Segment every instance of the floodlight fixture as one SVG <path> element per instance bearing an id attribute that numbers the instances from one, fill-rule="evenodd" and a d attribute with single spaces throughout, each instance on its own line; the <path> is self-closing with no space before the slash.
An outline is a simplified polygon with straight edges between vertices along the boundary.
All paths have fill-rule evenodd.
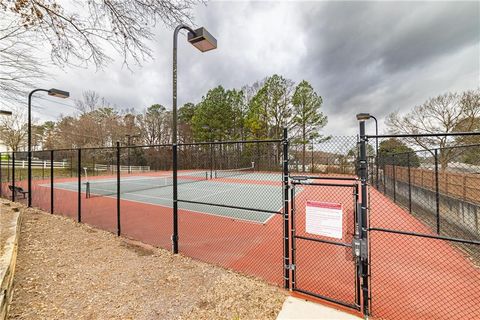
<path id="1" fill-rule="evenodd" d="M 53 88 L 49 90 L 48 91 L 48 95 L 60 98 L 64 98 L 64 99 L 69 97 L 69 92 Z"/>
<path id="2" fill-rule="evenodd" d="M 203 27 L 202 27 L 192 31 L 189 31 L 187 37 L 189 42 L 199 50 L 203 52 L 209 51 L 217 48 L 217 40 Z"/>
<path id="3" fill-rule="evenodd" d="M 368 113 L 358 113 L 356 116 L 357 120 L 360 121 L 365 120 L 369 120 L 371 117 L 372 116 Z"/>

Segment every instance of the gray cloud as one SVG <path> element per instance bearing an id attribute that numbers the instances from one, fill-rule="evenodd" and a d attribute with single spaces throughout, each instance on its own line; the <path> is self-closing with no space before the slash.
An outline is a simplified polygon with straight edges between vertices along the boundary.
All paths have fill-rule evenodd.
<path id="1" fill-rule="evenodd" d="M 208 89 L 220 84 L 228 88 L 239 88 L 275 73 L 281 74 L 297 82 L 303 79 L 310 81 L 318 93 L 324 97 L 324 111 L 331 119 L 325 130 L 332 134 L 356 134 L 355 114 L 360 111 L 369 111 L 381 118 L 396 110 L 405 111 L 433 96 L 452 90 L 464 90 L 479 86 L 480 70 L 480 4 L 476 2 L 268 2 L 211 2 L 206 6 L 199 6 L 196 11 L 196 23 L 207 27 L 218 39 L 219 49 L 202 54 L 187 44 L 183 35 L 179 42 L 179 103 L 198 102 Z M 134 68 L 133 73 L 115 63 L 103 71 L 71 69 L 68 73 L 56 72 L 56 78 L 46 83 L 53 86 L 60 83 L 78 97 L 84 89 L 94 89 L 120 107 L 133 107 L 139 110 L 154 103 L 171 104 L 171 64 L 172 30 L 160 27 L 156 30 L 156 41 L 152 44 L 155 60 L 148 62 L 141 68 Z M 58 105 L 50 113 L 62 110 Z"/>

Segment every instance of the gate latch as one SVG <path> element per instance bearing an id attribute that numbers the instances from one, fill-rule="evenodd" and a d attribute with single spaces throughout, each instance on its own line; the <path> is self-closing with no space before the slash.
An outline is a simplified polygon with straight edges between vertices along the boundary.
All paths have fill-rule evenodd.
<path id="1" fill-rule="evenodd" d="M 354 256 L 363 259 L 367 259 L 368 257 L 368 252 L 367 241 L 364 239 L 354 238 L 352 244 Z"/>

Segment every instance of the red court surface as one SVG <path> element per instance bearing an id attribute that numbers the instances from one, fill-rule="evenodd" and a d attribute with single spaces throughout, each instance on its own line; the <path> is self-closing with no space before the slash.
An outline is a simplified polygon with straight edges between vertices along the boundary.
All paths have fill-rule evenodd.
<path id="1" fill-rule="evenodd" d="M 373 318 L 380 319 L 480 319 L 480 270 L 459 247 L 445 241 L 372 231 L 370 235 L 371 291 L 371 309 Z M 283 285 L 283 218 L 281 214 L 275 215 L 264 224 L 242 221 L 179 209 L 179 248 L 183 255 L 261 278 L 278 285 Z M 350 248 L 339 247 L 296 240 L 296 285 L 304 289 L 349 303 L 355 302 L 355 268 Z M 121 235 L 167 249 L 171 249 L 172 219 L 172 208 L 131 201 L 121 199 Z M 303 186 L 296 198 L 296 223 L 297 235 L 304 232 L 305 201 L 311 200 L 341 203 L 344 210 L 344 242 L 351 242 L 353 233 L 353 196 L 350 188 Z M 370 187 L 370 226 L 398 230 L 432 234 L 431 230 L 411 215 L 374 189 Z M 117 231 L 117 218 L 116 199 L 105 197 L 86 199 L 82 193 L 82 222 L 113 232 Z M 78 205 L 76 192 L 55 189 L 54 212 L 76 219 Z M 33 205 L 50 212 L 50 188 L 41 186 L 50 182 L 36 180 L 33 185 Z M 56 183 L 63 181 L 76 181 L 77 178 L 55 179 Z M 236 183 L 249 183 L 238 179 Z"/>

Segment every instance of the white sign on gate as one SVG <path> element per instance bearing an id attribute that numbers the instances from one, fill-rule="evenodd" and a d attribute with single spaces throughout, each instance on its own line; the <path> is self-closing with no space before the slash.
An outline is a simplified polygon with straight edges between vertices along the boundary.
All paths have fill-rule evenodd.
<path id="1" fill-rule="evenodd" d="M 306 232 L 309 233 L 324 236 L 340 239 L 342 239 L 343 231 L 343 212 L 342 205 L 338 203 L 334 203 L 313 201 L 307 201 L 306 210 Z"/>

